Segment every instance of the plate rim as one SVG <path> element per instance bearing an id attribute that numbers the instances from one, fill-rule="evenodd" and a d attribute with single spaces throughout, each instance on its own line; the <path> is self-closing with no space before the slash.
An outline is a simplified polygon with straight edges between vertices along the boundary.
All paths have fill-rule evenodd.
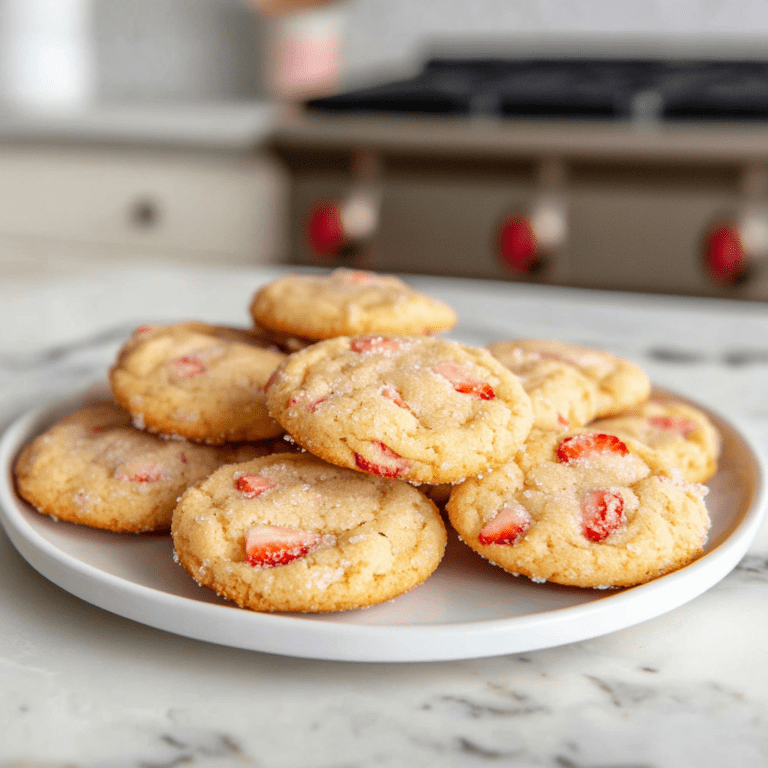
<path id="1" fill-rule="evenodd" d="M 542 649 L 595 638 L 657 617 L 698 597 L 727 575 L 741 560 L 756 536 L 766 511 L 765 456 L 739 423 L 666 388 L 656 389 L 695 405 L 732 433 L 751 456 L 756 481 L 750 504 L 733 532 L 708 552 L 688 566 L 644 584 L 600 595 L 585 603 L 510 617 L 426 625 L 400 625 L 388 626 L 313 620 L 311 615 L 256 613 L 232 605 L 199 601 L 148 586 L 103 571 L 56 547 L 23 518 L 22 509 L 30 506 L 16 495 L 13 467 L 19 451 L 45 423 L 82 403 L 94 389 L 94 383 L 77 392 L 29 409 L 8 424 L 0 437 L 0 461 L 5 471 L 0 486 L 0 523 L 17 552 L 36 572 L 74 596 L 111 613 L 163 631 L 214 644 L 277 655 L 332 661 L 373 662 L 427 662 L 489 657 Z M 244 641 L 241 625 L 253 625 L 253 633 Z M 186 621 L 174 625 L 172 618 L 179 610 Z"/>

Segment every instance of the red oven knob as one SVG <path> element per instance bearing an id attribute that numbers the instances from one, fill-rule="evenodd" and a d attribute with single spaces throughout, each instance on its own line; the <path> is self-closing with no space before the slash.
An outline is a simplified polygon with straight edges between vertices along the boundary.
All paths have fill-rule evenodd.
<path id="1" fill-rule="evenodd" d="M 519 271 L 528 272 L 536 268 L 539 264 L 541 257 L 535 232 L 531 223 L 528 219 L 522 216 L 513 216 L 505 221 L 502 225 L 499 240 L 499 247 L 501 258 L 507 266 Z"/>
<path id="2" fill-rule="evenodd" d="M 733 283 L 743 276 L 746 270 L 748 262 L 748 257 L 737 227 L 730 225 L 720 225 L 713 228 L 707 236 L 704 255 L 707 268 L 713 279 L 722 283 Z"/>
<path id="3" fill-rule="evenodd" d="M 309 216 L 307 230 L 307 236 L 311 249 L 319 256 L 326 258 L 331 258 L 342 250 L 347 241 L 340 208 L 336 203 L 324 202 L 316 206 Z"/>

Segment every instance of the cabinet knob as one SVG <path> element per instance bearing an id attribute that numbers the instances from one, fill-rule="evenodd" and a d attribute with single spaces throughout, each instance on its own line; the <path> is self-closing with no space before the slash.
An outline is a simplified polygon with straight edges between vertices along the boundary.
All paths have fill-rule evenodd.
<path id="1" fill-rule="evenodd" d="M 360 185 L 342 202 L 325 201 L 319 203 L 311 210 L 307 223 L 307 237 L 311 250 L 319 257 L 326 259 L 335 257 L 351 246 L 362 244 L 370 238 L 378 226 L 380 201 L 378 192 L 367 185 Z"/>
<path id="2" fill-rule="evenodd" d="M 148 229 L 156 226 L 160 220 L 160 207 L 155 201 L 148 198 L 144 198 L 136 201 L 131 205 L 129 212 L 129 217 L 130 221 L 135 227 L 143 229 Z"/>

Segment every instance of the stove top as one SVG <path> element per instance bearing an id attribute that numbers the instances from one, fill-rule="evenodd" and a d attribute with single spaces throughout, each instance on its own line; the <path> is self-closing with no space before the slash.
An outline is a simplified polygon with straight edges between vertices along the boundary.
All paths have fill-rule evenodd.
<path id="1" fill-rule="evenodd" d="M 390 113 L 432 115 L 619 120 L 696 121 L 763 121 L 768 119 L 768 62 L 743 60 L 682 60 L 666 61 L 649 59 L 579 58 L 519 59 L 483 58 L 474 59 L 434 58 L 426 62 L 421 72 L 410 78 L 363 88 L 309 102 L 307 106 L 312 111 L 344 113 Z"/>
<path id="2" fill-rule="evenodd" d="M 591 57 L 533 58 L 432 58 L 415 76 L 314 100 L 275 136 L 275 148 L 291 173 L 290 260 L 304 264 L 346 263 L 366 268 L 600 288 L 768 300 L 768 61 Z"/>

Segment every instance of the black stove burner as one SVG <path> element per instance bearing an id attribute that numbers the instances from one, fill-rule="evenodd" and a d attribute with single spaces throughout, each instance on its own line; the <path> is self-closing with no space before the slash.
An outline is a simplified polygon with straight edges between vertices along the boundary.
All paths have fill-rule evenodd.
<path id="1" fill-rule="evenodd" d="M 388 113 L 468 116 L 581 118 L 615 120 L 768 120 L 768 61 L 726 61 L 562 58 L 558 59 L 469 59 L 436 58 L 427 62 L 422 71 L 412 78 L 360 89 L 308 102 L 312 110 L 347 113 Z"/>

